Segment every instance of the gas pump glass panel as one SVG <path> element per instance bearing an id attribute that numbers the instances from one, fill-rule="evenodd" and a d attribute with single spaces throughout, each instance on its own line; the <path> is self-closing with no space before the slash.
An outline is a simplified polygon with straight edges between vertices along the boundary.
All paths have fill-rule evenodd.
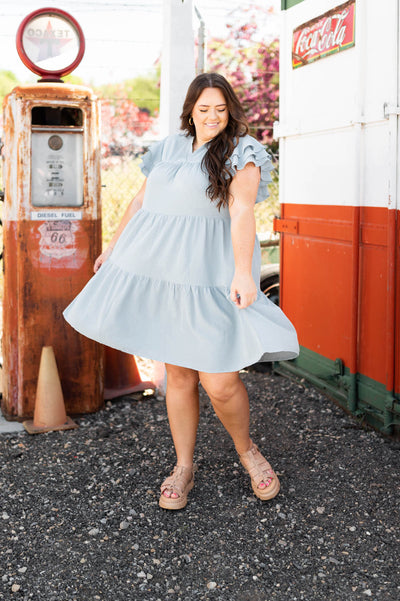
<path id="1" fill-rule="evenodd" d="M 82 110 L 76 107 L 68 107 L 40 106 L 32 107 L 32 126 L 66 126 L 83 127 L 83 114 Z"/>
<path id="2" fill-rule="evenodd" d="M 24 27 L 21 38 L 21 44 L 24 53 L 29 62 L 44 71 L 54 73 L 63 71 L 68 67 L 76 62 L 80 53 L 82 42 L 80 33 L 68 14 L 57 14 L 64 11 L 52 11 L 48 8 L 46 14 L 32 14 L 32 18 L 28 20 Z"/>
<path id="3" fill-rule="evenodd" d="M 32 131 L 32 166 L 31 197 L 32 205 L 40 207 L 49 206 L 54 207 L 58 206 L 62 207 L 67 206 L 75 207 L 83 205 L 83 132 L 63 131 L 36 132 Z"/>

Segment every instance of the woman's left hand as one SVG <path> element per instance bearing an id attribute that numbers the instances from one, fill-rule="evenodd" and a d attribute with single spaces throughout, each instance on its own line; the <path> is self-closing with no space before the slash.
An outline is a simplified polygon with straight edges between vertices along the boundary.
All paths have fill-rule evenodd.
<path id="1" fill-rule="evenodd" d="M 257 287 L 251 275 L 251 274 L 240 274 L 235 273 L 231 286 L 230 299 L 236 304 L 238 308 L 243 309 L 251 305 L 257 299 Z"/>

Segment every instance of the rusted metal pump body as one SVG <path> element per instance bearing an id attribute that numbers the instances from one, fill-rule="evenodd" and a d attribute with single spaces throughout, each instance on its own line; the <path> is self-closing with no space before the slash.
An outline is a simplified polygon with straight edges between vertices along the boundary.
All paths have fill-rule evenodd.
<path id="1" fill-rule="evenodd" d="M 102 346 L 75 332 L 63 319 L 62 312 L 93 274 L 93 262 L 101 251 L 101 229 L 99 103 L 89 88 L 61 83 L 41 83 L 34 85 L 16 87 L 6 98 L 4 104 L 5 154 L 4 177 L 5 200 L 4 217 L 3 393 L 2 410 L 6 417 L 19 420 L 33 415 L 36 386 L 42 346 L 53 346 L 56 357 L 67 412 L 75 414 L 95 411 L 103 405 L 103 369 Z"/>

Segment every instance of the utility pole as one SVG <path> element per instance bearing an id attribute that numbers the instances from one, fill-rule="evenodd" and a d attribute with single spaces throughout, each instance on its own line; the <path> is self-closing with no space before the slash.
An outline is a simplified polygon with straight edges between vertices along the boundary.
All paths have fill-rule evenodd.
<path id="1" fill-rule="evenodd" d="M 179 130 L 180 124 L 179 118 L 187 89 L 189 84 L 195 76 L 194 43 L 194 38 L 192 18 L 193 14 L 193 5 L 192 0 L 163 0 L 163 39 L 161 63 L 160 117 L 160 132 L 163 137 Z"/>
<path id="2" fill-rule="evenodd" d="M 199 21 L 198 38 L 198 56 L 196 74 L 205 73 L 206 69 L 207 43 L 206 36 L 205 22 L 200 12 L 196 6 L 194 6 L 195 13 Z"/>

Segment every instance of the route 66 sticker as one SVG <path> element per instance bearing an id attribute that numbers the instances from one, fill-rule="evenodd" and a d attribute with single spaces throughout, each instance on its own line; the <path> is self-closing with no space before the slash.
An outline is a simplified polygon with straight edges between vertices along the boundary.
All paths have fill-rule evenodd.
<path id="1" fill-rule="evenodd" d="M 74 234 L 78 228 L 74 221 L 66 221 L 49 221 L 44 223 L 38 228 L 41 235 L 39 244 L 41 253 L 46 256 L 58 259 L 72 255 L 76 252 L 75 238 Z"/>

